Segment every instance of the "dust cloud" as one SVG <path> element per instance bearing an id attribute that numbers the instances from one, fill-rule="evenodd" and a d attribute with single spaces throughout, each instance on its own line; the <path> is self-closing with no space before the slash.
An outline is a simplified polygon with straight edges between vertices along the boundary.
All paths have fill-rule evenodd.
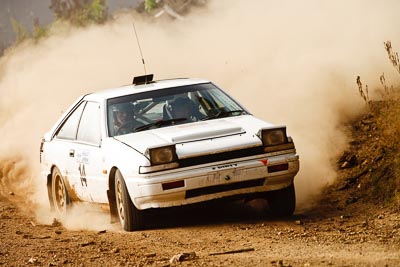
<path id="1" fill-rule="evenodd" d="M 371 89 L 379 86 L 379 76 L 383 71 L 390 81 L 392 70 L 383 48 L 383 41 L 391 40 L 395 50 L 400 50 L 400 38 L 397 12 L 400 8 L 400 2 L 396 0 L 378 1 L 369 0 L 335 1 L 320 0 L 306 1 L 251 1 L 213 0 L 204 8 L 196 10 L 182 20 L 144 18 L 135 13 L 116 15 L 114 20 L 104 25 L 80 29 L 74 29 L 65 25 L 57 25 L 52 28 L 54 35 L 36 44 L 27 42 L 7 51 L 0 61 L 0 144 L 2 193 L 13 190 L 16 196 L 21 196 L 34 207 L 39 220 L 44 221 L 53 219 L 49 213 L 45 181 L 40 177 L 39 162 L 39 146 L 41 136 L 48 130 L 61 114 L 78 96 L 98 90 L 128 84 L 134 75 L 144 74 L 132 26 L 134 18 L 144 55 L 148 72 L 154 73 L 157 79 L 177 77 L 198 77 L 210 79 L 229 92 L 257 116 L 277 124 L 285 124 L 295 141 L 301 160 L 301 170 L 295 180 L 299 209 L 310 205 L 312 197 L 318 194 L 322 187 L 333 182 L 336 176 L 335 158 L 346 146 L 346 137 L 341 128 L 343 121 L 359 113 L 365 106 L 358 94 L 355 79 L 358 74 Z M 77 223 L 66 223 L 71 227 L 95 229 L 105 223 L 102 217 L 97 225 L 85 217 L 75 216 Z"/>

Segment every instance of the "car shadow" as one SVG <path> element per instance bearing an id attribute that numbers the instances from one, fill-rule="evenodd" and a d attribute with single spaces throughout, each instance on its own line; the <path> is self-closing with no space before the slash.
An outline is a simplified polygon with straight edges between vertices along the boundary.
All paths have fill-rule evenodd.
<path id="1" fill-rule="evenodd" d="M 146 210 L 145 215 L 144 213 L 145 219 L 146 229 L 173 228 L 178 227 L 214 225 L 230 223 L 259 223 L 268 221 L 283 220 L 288 220 L 292 221 L 296 219 L 296 215 L 284 218 L 275 218 L 269 211 L 267 201 L 260 199 L 256 199 L 248 202 L 242 201 L 213 201 L 199 204 L 195 204 L 178 207 L 169 208 L 153 209 Z"/>

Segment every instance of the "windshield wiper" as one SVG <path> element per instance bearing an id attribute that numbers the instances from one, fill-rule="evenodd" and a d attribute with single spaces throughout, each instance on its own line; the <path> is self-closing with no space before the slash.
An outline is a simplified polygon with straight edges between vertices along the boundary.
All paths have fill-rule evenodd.
<path id="1" fill-rule="evenodd" d="M 229 111 L 221 110 L 217 112 L 216 113 L 211 115 L 201 119 L 204 120 L 215 119 L 217 118 L 228 117 L 232 115 L 237 116 L 245 114 L 245 111 L 243 110 L 231 110 Z M 239 114 L 234 114 L 237 113 Z"/>
<path id="2" fill-rule="evenodd" d="M 135 131 L 136 132 L 137 132 L 149 129 L 152 127 L 154 127 L 158 128 L 162 126 L 173 124 L 176 122 L 184 121 L 188 119 L 186 118 L 177 118 L 175 119 L 163 120 L 155 121 L 157 122 L 147 124 L 136 128 Z"/>

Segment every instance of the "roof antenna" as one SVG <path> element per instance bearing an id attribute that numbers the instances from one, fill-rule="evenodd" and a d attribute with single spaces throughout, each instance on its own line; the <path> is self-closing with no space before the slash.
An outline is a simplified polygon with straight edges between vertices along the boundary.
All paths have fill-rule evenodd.
<path id="1" fill-rule="evenodd" d="M 136 38 L 139 49 L 141 56 L 142 61 L 144 69 L 144 72 L 146 76 L 147 74 L 145 63 L 143 56 L 143 55 L 139 41 L 139 40 L 135 26 L 134 21 L 132 22 Z"/>
<path id="2" fill-rule="evenodd" d="M 132 22 L 136 38 L 139 49 L 141 56 L 142 61 L 145 75 L 139 76 L 134 77 L 132 83 L 135 85 L 145 84 L 149 83 L 153 81 L 153 74 L 147 74 L 145 63 L 139 40 L 135 26 L 134 21 Z"/>

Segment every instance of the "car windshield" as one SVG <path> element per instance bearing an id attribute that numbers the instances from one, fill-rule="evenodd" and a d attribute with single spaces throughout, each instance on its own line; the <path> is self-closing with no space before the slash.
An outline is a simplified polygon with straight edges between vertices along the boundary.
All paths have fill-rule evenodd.
<path id="1" fill-rule="evenodd" d="M 108 128 L 109 136 L 113 136 L 148 130 L 162 127 L 166 127 L 179 124 L 190 123 L 202 120 L 208 120 L 232 116 L 246 115 L 246 111 L 235 101 L 220 89 L 211 83 L 205 83 L 186 86 L 176 87 L 140 93 L 109 99 L 107 103 Z"/>

